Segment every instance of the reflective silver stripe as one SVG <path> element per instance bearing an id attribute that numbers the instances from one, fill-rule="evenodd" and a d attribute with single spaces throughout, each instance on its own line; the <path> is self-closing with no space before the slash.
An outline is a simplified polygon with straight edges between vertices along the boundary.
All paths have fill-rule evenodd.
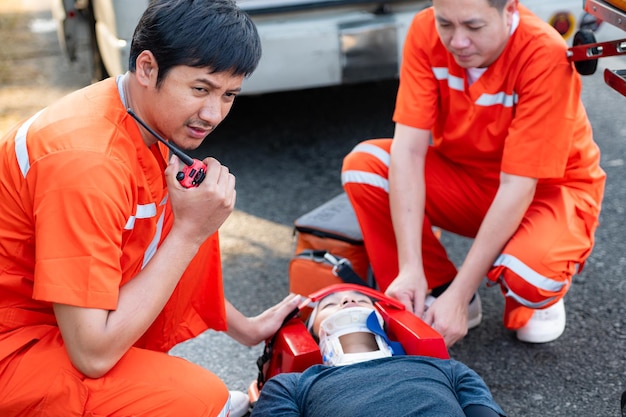
<path id="1" fill-rule="evenodd" d="M 512 298 L 520 304 L 526 307 L 534 309 L 539 309 L 543 308 L 548 304 L 557 298 L 557 296 L 552 297 L 548 298 L 543 301 L 539 302 L 532 302 L 526 299 L 515 293 L 509 288 L 504 280 L 501 280 L 502 285 L 506 290 L 505 297 L 509 297 Z"/>
<path id="2" fill-rule="evenodd" d="M 25 178 L 30 168 L 29 156 L 26 142 L 27 134 L 29 128 L 32 124 L 43 111 L 42 109 L 25 122 L 18 130 L 15 139 L 15 151 L 17 160 L 21 171 Z"/>
<path id="3" fill-rule="evenodd" d="M 448 68 L 444 67 L 434 67 L 432 68 L 434 76 L 438 80 L 448 80 L 448 86 L 452 89 L 459 91 L 464 91 L 464 82 L 463 78 L 455 76 L 449 74 Z"/>
<path id="4" fill-rule="evenodd" d="M 143 269 L 154 255 L 156 252 L 159 242 L 161 238 L 162 234 L 164 219 L 165 210 L 164 209 L 158 220 L 154 238 L 153 239 L 148 247 L 145 252 L 143 261 L 142 268 Z"/>
<path id="5" fill-rule="evenodd" d="M 343 185 L 350 183 L 356 183 L 369 185 L 377 187 L 382 189 L 388 193 L 389 191 L 389 185 L 388 180 L 377 174 L 370 173 L 359 171 L 353 170 L 355 171 L 346 171 L 342 173 L 341 177 Z"/>
<path id="6" fill-rule="evenodd" d="M 230 414 L 231 404 L 231 400 L 230 393 L 227 401 L 223 408 L 220 412 L 217 417 L 228 417 Z"/>
<path id="7" fill-rule="evenodd" d="M 163 210 L 158 220 L 154 238 L 153 239 L 147 249 L 144 255 L 144 260 L 142 266 L 142 270 L 154 255 L 155 254 L 163 232 L 163 227 L 165 210 Z M 159 204 L 160 207 L 166 204 L 168 196 L 166 195 L 163 200 Z"/>
<path id="8" fill-rule="evenodd" d="M 445 67 L 434 67 L 432 68 L 434 76 L 438 80 L 444 80 L 448 78 L 448 69 Z"/>
<path id="9" fill-rule="evenodd" d="M 511 95 L 505 94 L 504 92 L 500 92 L 496 94 L 487 94 L 485 93 L 480 96 L 476 102 L 476 104 L 482 106 L 486 106 L 501 105 L 505 107 L 511 107 L 516 104 L 517 104 L 519 99 L 517 94 L 515 92 Z"/>
<path id="10" fill-rule="evenodd" d="M 134 228 L 135 220 L 138 219 L 143 219 L 148 218 L 155 217 L 157 213 L 156 205 L 153 203 L 142 205 L 137 206 L 136 214 L 128 219 L 127 223 L 125 226 L 125 230 L 130 230 Z"/>
<path id="11" fill-rule="evenodd" d="M 390 162 L 390 154 L 386 151 L 381 148 L 374 145 L 368 144 L 360 144 L 353 148 L 352 153 L 360 152 L 369 154 L 375 157 L 388 167 Z"/>
<path id="12" fill-rule="evenodd" d="M 537 273 L 514 256 L 507 254 L 501 254 L 494 263 L 494 266 L 503 266 L 511 270 L 529 284 L 537 288 L 555 293 L 561 291 L 564 287 L 569 285 L 569 282 L 562 282 L 550 279 Z M 533 302 L 524 298 L 510 289 L 505 280 L 500 277 L 500 283 L 506 290 L 505 296 L 512 298 L 522 305 L 534 309 L 541 309 L 559 297 L 556 295 L 539 302 Z"/>
<path id="13" fill-rule="evenodd" d="M 483 93 L 478 99 L 475 104 L 481 106 L 485 106 L 501 105 L 505 107 L 511 107 L 518 103 L 519 97 L 517 93 L 507 94 L 504 92 L 499 92 L 495 94 L 491 94 Z M 464 91 L 464 82 L 463 78 L 450 75 L 448 69 L 444 67 L 434 67 L 432 68 L 435 78 L 438 80 L 448 80 L 448 85 L 451 89 L 459 91 Z"/>
<path id="14" fill-rule="evenodd" d="M 389 188 L 388 180 L 380 175 L 363 171 L 351 170 L 342 173 L 342 184 L 351 183 L 357 183 L 371 185 L 382 189 L 388 192 Z M 372 155 L 388 167 L 390 162 L 390 157 L 389 153 L 381 148 L 371 144 L 357 144 L 350 153 L 360 152 Z"/>
<path id="15" fill-rule="evenodd" d="M 494 266 L 504 266 L 515 273 L 531 285 L 544 291 L 557 292 L 561 291 L 563 287 L 568 285 L 568 282 L 557 281 L 543 276 L 536 272 L 512 255 L 506 254 L 502 254 L 494 261 Z"/>

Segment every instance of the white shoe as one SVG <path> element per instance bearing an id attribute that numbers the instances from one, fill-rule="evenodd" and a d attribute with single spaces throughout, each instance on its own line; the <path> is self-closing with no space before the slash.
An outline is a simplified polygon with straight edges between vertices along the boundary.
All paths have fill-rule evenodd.
<path id="1" fill-rule="evenodd" d="M 468 308 L 468 330 L 472 329 L 476 327 L 481 323 L 482 319 L 482 306 L 480 298 L 478 292 L 476 292 L 470 301 Z M 425 300 L 425 308 L 427 309 L 437 299 L 433 295 L 428 295 Z"/>
<path id="2" fill-rule="evenodd" d="M 477 291 L 470 302 L 468 309 L 468 330 L 472 329 L 476 327 L 481 323 L 482 319 L 482 305 L 480 297 Z"/>
<path id="3" fill-rule="evenodd" d="M 563 299 L 562 299 L 548 308 L 535 310 L 530 320 L 521 328 L 517 330 L 517 338 L 521 341 L 531 343 L 545 343 L 553 341 L 560 337 L 564 331 L 566 323 L 566 316 Z"/>
<path id="4" fill-rule="evenodd" d="M 245 393 L 241 391 L 229 391 L 230 397 L 230 412 L 229 417 L 242 417 L 246 415 L 249 411 L 250 407 L 250 403 L 249 396 Z"/>

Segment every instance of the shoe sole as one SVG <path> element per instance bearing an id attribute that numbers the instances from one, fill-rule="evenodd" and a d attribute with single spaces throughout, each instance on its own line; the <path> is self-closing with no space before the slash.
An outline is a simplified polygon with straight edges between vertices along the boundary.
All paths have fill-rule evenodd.
<path id="1" fill-rule="evenodd" d="M 523 342 L 539 344 L 544 343 L 548 343 L 556 340 L 564 333 L 566 325 L 566 315 L 564 306 L 562 300 L 558 302 L 561 303 L 561 307 L 559 307 L 563 309 L 563 322 L 556 331 L 541 333 L 539 334 L 525 335 L 524 331 L 520 330 L 516 332 L 517 339 Z"/>
<path id="2" fill-rule="evenodd" d="M 538 336 L 534 336 L 529 338 L 518 332 L 516 335 L 518 340 L 527 343 L 532 343 L 536 344 L 547 343 L 557 340 L 564 332 L 564 329 L 561 331 L 542 335 Z"/>

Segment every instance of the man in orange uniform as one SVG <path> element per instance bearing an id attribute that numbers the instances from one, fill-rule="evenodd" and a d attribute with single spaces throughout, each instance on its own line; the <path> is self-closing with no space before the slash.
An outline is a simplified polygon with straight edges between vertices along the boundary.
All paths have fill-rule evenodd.
<path id="1" fill-rule="evenodd" d="M 566 56 L 567 45 L 557 32 L 514 0 L 433 0 L 433 6 L 417 14 L 409 30 L 405 44 L 394 118 L 396 124 L 394 138 L 368 141 L 358 145 L 345 159 L 341 178 L 357 214 L 377 283 L 385 293 L 398 299 L 442 334 L 448 346 L 466 335 L 469 321 L 481 320 L 477 290 L 486 275 L 490 285 L 499 284 L 505 297 L 504 325 L 525 342 L 542 343 L 557 339 L 565 329 L 564 295 L 592 249 L 606 177 L 599 165 L 600 152 L 593 140 L 591 127 L 580 99 L 581 80 Z M 458 272 L 431 228 L 436 227 L 474 239 L 468 253 Z"/>
<path id="2" fill-rule="evenodd" d="M 205 158 L 206 178 L 197 187 L 185 188 L 175 178 L 183 165 L 127 112 L 128 108 L 163 137 L 183 149 L 195 149 L 227 115 L 245 77 L 255 69 L 261 54 L 259 38 L 251 19 L 230 0 L 159 0 L 151 2 L 136 28 L 131 47 L 129 73 L 76 91 L 17 126 L 0 141 L 0 358 L 0 416 L 14 416 L 227 416 L 231 411 L 231 395 L 222 381 L 206 369 L 166 353 L 173 346 L 210 328 L 224 330 L 245 345 L 255 345 L 276 332 L 285 317 L 298 303 L 297 297 L 290 297 L 256 317 L 246 318 L 224 299 L 217 230 L 235 207 L 235 177 L 214 158 Z M 247 402 L 236 412 L 239 416 L 247 411 Z"/>

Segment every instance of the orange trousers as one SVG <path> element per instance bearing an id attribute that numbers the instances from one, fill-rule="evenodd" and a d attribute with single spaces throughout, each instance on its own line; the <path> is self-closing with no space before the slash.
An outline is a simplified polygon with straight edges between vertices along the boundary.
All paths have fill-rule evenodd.
<path id="1" fill-rule="evenodd" d="M 0 416 L 5 417 L 132 417 L 193 417 L 228 416 L 230 404 L 228 389 L 217 376 L 199 366 L 180 358 L 171 356 L 166 353 L 132 348 L 109 373 L 99 379 L 89 379 L 76 370 L 70 362 L 58 329 L 52 327 L 45 336 L 0 362 Z"/>
<path id="2" fill-rule="evenodd" d="M 599 213 L 590 213 L 580 206 L 584 198 L 582 191 L 562 186 L 538 185 L 535 197 L 517 230 L 494 263 L 486 278 L 493 284 L 499 284 L 505 297 L 504 325 L 510 329 L 518 329 L 528 321 L 535 309 L 548 307 L 562 298 L 570 287 L 572 275 L 580 270 L 593 245 L 593 237 Z M 450 162 L 431 147 L 428 152 L 425 167 L 426 196 L 425 215 L 422 233 L 422 251 L 425 273 L 430 289 L 450 282 L 455 278 L 457 270 L 441 242 L 433 233 L 433 226 L 469 238 L 475 237 L 498 188 L 499 172 L 487 177 L 485 172 L 472 172 Z M 388 170 L 391 139 L 377 139 L 363 142 L 345 157 L 342 170 L 342 183 L 357 216 L 363 235 L 366 249 L 377 284 L 383 292 L 398 274 L 398 256 L 389 205 L 388 184 Z"/>

